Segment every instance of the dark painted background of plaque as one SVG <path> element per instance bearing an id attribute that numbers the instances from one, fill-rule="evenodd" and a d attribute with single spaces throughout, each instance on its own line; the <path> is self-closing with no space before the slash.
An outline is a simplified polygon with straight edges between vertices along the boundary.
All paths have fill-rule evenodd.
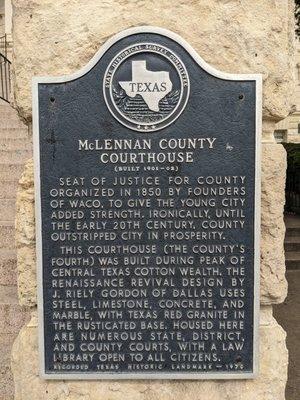
<path id="1" fill-rule="evenodd" d="M 53 372 L 51 359 L 53 346 L 52 309 L 51 269 L 49 261 L 51 257 L 60 255 L 58 242 L 52 242 L 49 238 L 51 230 L 51 210 L 49 206 L 49 189 L 57 183 L 59 176 L 109 176 L 114 173 L 110 164 L 100 165 L 98 151 L 90 152 L 78 151 L 78 139 L 102 139 L 106 138 L 121 139 L 151 138 L 154 144 L 161 138 L 217 137 L 215 150 L 196 150 L 194 164 L 181 164 L 178 175 L 196 176 L 201 175 L 245 175 L 247 180 L 246 211 L 246 227 L 243 232 L 247 260 L 245 288 L 247 295 L 245 299 L 247 314 L 245 321 L 246 340 L 243 350 L 239 352 L 245 367 L 242 372 L 251 372 L 253 368 L 253 312 L 254 280 L 254 228 L 255 180 L 255 81 L 229 81 L 213 77 L 199 66 L 184 48 L 169 38 L 153 33 L 141 33 L 124 38 L 114 44 L 85 76 L 66 83 L 52 84 L 39 84 L 39 114 L 42 224 L 43 259 L 44 332 L 45 336 L 45 371 L 49 373 Z M 190 96 L 184 111 L 178 119 L 168 127 L 153 133 L 141 133 L 130 130 L 116 121 L 105 105 L 102 87 L 104 74 L 108 64 L 117 53 L 126 47 L 139 42 L 158 43 L 169 48 L 179 56 L 187 68 L 190 80 Z M 226 243 L 240 242 L 241 231 L 232 229 L 230 239 Z M 228 358 L 224 352 L 222 360 L 223 364 L 236 361 Z M 126 365 L 121 364 L 121 372 L 143 373 L 143 371 L 126 371 Z M 166 183 L 169 172 L 163 171 L 159 174 Z M 153 373 L 172 372 L 166 362 L 164 370 Z M 148 172 L 140 172 L 140 174 L 156 176 L 157 172 Z M 226 151 L 227 142 L 233 147 L 234 151 Z M 97 372 L 92 364 L 88 372 Z M 56 374 L 76 371 L 70 371 L 55 371 Z M 214 372 L 228 372 L 223 368 Z M 129 176 L 134 174 L 122 173 Z"/>

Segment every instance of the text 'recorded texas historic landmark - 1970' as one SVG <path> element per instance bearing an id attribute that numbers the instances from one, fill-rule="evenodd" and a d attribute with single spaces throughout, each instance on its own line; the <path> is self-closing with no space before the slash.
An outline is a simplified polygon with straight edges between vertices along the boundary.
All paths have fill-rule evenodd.
<path id="1" fill-rule="evenodd" d="M 185 41 L 173 33 L 159 28 L 141 27 L 122 32 L 108 41 L 84 69 L 71 76 L 54 78 L 34 78 L 35 184 L 36 188 L 41 374 L 46 379 L 112 379 L 117 378 L 184 379 L 253 378 L 257 372 L 259 219 L 259 147 L 261 95 L 261 79 L 259 75 L 233 75 L 222 73 L 207 65 Z"/>

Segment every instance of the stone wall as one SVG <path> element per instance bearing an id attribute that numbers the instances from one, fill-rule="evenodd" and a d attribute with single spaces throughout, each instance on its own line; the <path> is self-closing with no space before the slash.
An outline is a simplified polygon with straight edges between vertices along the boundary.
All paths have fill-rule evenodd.
<path id="1" fill-rule="evenodd" d="M 47 382 L 38 377 L 37 321 L 35 313 L 36 307 L 36 276 L 35 253 L 33 167 L 32 160 L 28 163 L 20 183 L 17 206 L 17 236 L 20 304 L 32 307 L 33 314 L 31 322 L 22 329 L 14 345 L 12 362 L 16 389 L 16 400 L 50 399 L 65 400 L 130 400 L 172 399 L 207 400 L 283 400 L 288 360 L 284 333 L 272 316 L 272 305 L 283 301 L 287 293 L 283 249 L 284 227 L 283 221 L 284 187 L 286 162 L 284 148 L 274 143 L 273 132 L 275 122 L 285 117 L 292 107 L 293 71 L 293 2 L 286 0 L 254 0 L 250 2 L 242 0 L 172 0 L 138 0 L 134 1 L 116 0 L 85 2 L 78 0 L 13 0 L 14 92 L 16 105 L 23 118 L 31 122 L 31 78 L 35 75 L 59 75 L 73 72 L 85 65 L 108 37 L 125 28 L 140 25 L 153 25 L 167 28 L 179 34 L 191 44 L 206 61 L 221 70 L 233 73 L 262 73 L 264 79 L 263 100 L 262 191 L 261 289 L 260 358 L 261 371 L 258 379 L 235 381 L 117 381 L 74 382 L 70 381 Z"/>
<path id="2" fill-rule="evenodd" d="M 5 31 L 5 21 L 4 4 L 4 0 L 0 0 L 0 37 L 4 35 Z"/>
<path id="3" fill-rule="evenodd" d="M 27 120 L 31 120 L 31 77 L 36 76 L 68 74 L 77 70 L 86 64 L 108 37 L 126 28 L 141 25 L 152 25 L 167 28 L 177 33 L 187 40 L 204 59 L 218 69 L 233 73 L 262 73 L 264 78 L 264 104 L 263 109 L 264 117 L 278 120 L 286 117 L 291 108 L 291 93 L 293 89 L 294 63 L 293 65 L 294 43 L 293 0 L 252 0 L 250 6 L 248 1 L 242 0 L 151 0 L 107 0 L 100 3 L 96 1 L 85 2 L 78 0 L 13 0 L 13 23 L 15 94 L 16 105 Z"/>

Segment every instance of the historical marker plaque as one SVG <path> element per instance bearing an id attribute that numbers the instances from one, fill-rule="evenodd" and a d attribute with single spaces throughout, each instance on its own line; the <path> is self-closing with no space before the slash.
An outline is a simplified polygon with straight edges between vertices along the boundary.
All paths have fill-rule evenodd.
<path id="1" fill-rule="evenodd" d="M 218 72 L 204 62 L 187 43 L 176 35 L 163 29 L 144 27 L 125 31 L 108 41 L 100 51 L 82 71 L 69 77 L 53 78 L 35 78 L 34 83 L 34 121 L 36 180 L 37 240 L 39 282 L 39 308 L 41 371 L 43 377 L 50 379 L 176 378 L 185 379 L 252 378 L 257 371 L 257 351 L 259 219 L 259 145 L 261 94 L 261 81 L 259 75 L 231 75 Z"/>

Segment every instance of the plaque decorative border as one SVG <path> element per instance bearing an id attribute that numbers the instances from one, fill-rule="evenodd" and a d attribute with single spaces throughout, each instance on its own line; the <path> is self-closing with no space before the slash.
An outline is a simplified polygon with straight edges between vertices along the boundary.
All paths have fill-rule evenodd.
<path id="1" fill-rule="evenodd" d="M 180 379 L 185 380 L 252 379 L 258 376 L 259 362 L 259 298 L 260 252 L 260 206 L 261 200 L 260 196 L 261 178 L 260 169 L 261 151 L 260 147 L 262 122 L 262 74 L 232 74 L 219 71 L 205 62 L 187 41 L 178 35 L 164 28 L 148 26 L 142 26 L 125 30 L 113 36 L 104 44 L 90 61 L 81 69 L 73 74 L 54 77 L 34 77 L 32 81 L 33 109 L 34 174 L 35 186 L 36 243 L 37 267 L 39 343 L 40 377 L 44 379 L 61 380 L 70 380 L 75 379 L 88 380 L 155 379 Z M 160 35 L 171 39 L 183 47 L 200 67 L 212 76 L 229 81 L 256 81 L 256 109 L 255 123 L 256 127 L 255 164 L 255 205 L 254 228 L 254 307 L 253 330 L 253 372 L 227 373 L 222 372 L 204 373 L 156 373 L 116 373 L 112 374 L 100 373 L 66 373 L 55 374 L 45 372 L 44 335 L 44 327 L 43 318 L 44 312 L 42 280 L 43 276 L 42 265 L 42 235 L 41 202 L 40 163 L 39 136 L 39 112 L 38 89 L 39 84 L 64 83 L 80 78 L 91 70 L 111 46 L 122 39 L 140 33 L 151 33 Z"/>

